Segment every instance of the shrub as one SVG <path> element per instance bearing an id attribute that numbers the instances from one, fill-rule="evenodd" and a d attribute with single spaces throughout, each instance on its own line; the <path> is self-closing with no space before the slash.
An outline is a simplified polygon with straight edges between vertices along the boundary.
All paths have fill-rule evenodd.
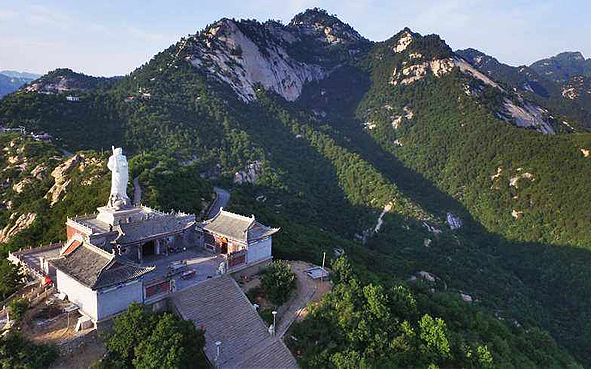
<path id="1" fill-rule="evenodd" d="M 58 356 L 58 351 L 53 345 L 38 345 L 34 343 L 20 333 L 10 333 L 0 338 L 0 368 L 29 369 L 42 369 L 47 368 L 55 361 Z"/>
<path id="2" fill-rule="evenodd" d="M 296 275 L 292 272 L 288 263 L 284 261 L 273 261 L 264 274 L 261 280 L 261 286 L 267 298 L 273 303 L 277 305 L 281 305 L 289 299 L 290 294 L 296 286 Z"/>
<path id="3" fill-rule="evenodd" d="M 17 323 L 21 321 L 25 313 L 29 307 L 29 305 L 28 300 L 20 298 L 22 299 L 17 299 L 13 300 L 8 304 L 10 311 L 10 319 L 11 319 L 17 322 Z"/>

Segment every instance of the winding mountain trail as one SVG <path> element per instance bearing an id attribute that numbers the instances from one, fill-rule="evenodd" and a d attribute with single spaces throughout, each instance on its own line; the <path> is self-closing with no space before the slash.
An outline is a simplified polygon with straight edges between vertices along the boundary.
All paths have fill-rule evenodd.
<path id="1" fill-rule="evenodd" d="M 227 191 L 218 187 L 214 187 L 214 190 L 216 194 L 216 198 L 215 203 L 210 210 L 208 214 L 208 218 L 212 218 L 214 216 L 219 212 L 221 208 L 226 207 L 226 206 L 230 199 L 230 193 Z"/>

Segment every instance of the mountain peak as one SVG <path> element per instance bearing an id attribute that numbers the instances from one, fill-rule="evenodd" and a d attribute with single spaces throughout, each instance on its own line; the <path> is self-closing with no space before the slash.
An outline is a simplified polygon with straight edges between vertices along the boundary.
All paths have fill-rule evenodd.
<path id="1" fill-rule="evenodd" d="M 568 59 L 576 61 L 584 61 L 585 59 L 582 53 L 578 51 L 568 51 L 557 54 L 556 56 L 549 58 L 552 59 Z"/>
<path id="2" fill-rule="evenodd" d="M 316 32 L 322 34 L 325 41 L 331 44 L 335 44 L 354 43 L 360 41 L 368 41 L 348 24 L 343 22 L 334 14 L 329 14 L 326 10 L 317 8 L 308 9 L 303 12 L 296 15 L 290 22 L 288 26 L 302 30 L 306 33 Z"/>
<path id="3" fill-rule="evenodd" d="M 574 76 L 583 75 L 591 76 L 591 62 L 586 62 L 584 57 L 581 52 L 575 51 L 566 51 L 558 54 L 552 57 L 540 60 L 532 64 L 530 67 L 540 74 L 556 82 L 563 82 Z"/>
<path id="4" fill-rule="evenodd" d="M 336 23 L 340 23 L 343 24 L 343 22 L 334 15 L 329 14 L 326 10 L 316 7 L 315 8 L 307 9 L 303 12 L 299 13 L 293 17 L 289 24 L 290 26 L 303 25 L 308 25 L 321 24 L 327 26 L 331 26 Z"/>

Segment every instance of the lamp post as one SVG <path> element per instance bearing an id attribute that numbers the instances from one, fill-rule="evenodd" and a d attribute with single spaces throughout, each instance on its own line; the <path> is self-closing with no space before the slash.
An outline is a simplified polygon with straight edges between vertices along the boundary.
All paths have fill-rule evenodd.
<path id="1" fill-rule="evenodd" d="M 216 363 L 216 368 L 217 366 L 217 362 L 219 358 L 220 352 L 221 341 L 217 341 L 215 342 L 216 348 L 216 356 L 214 360 Z"/>
<path id="2" fill-rule="evenodd" d="M 273 336 L 277 335 L 276 334 L 276 319 L 277 311 L 272 311 L 273 317 Z"/>

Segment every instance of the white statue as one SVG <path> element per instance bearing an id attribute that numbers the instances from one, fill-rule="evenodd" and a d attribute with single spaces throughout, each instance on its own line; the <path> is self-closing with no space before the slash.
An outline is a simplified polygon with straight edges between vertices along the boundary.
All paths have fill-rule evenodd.
<path id="1" fill-rule="evenodd" d="M 131 206 L 131 202 L 126 193 L 129 174 L 128 173 L 128 163 L 125 155 L 122 154 L 122 149 L 112 147 L 113 154 L 109 159 L 107 166 L 112 172 L 111 190 L 108 205 L 108 207 L 118 210 Z"/>

